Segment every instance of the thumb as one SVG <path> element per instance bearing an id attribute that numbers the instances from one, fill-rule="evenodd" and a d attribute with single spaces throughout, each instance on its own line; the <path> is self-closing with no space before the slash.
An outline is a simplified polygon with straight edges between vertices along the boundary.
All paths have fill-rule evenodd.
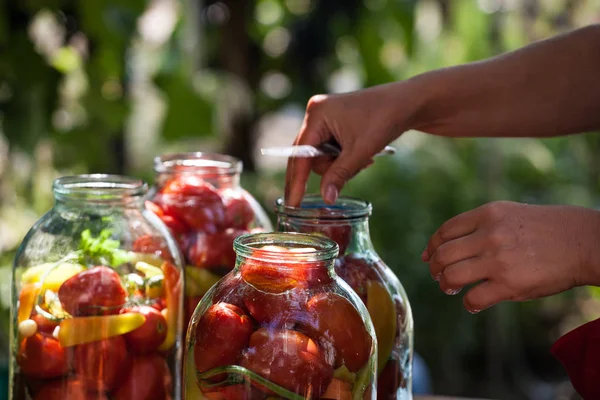
<path id="1" fill-rule="evenodd" d="M 353 156 L 349 151 L 342 151 L 338 158 L 332 163 L 323 176 L 321 183 L 321 194 L 326 203 L 334 204 L 342 188 L 361 168 L 363 166 L 357 157 Z"/>

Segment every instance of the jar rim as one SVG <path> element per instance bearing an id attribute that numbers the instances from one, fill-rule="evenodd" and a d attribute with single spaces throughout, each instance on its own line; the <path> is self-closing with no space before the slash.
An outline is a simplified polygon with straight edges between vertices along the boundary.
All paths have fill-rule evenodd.
<path id="1" fill-rule="evenodd" d="M 101 202 L 107 202 L 132 198 L 142 197 L 148 192 L 148 185 L 143 180 L 121 175 L 105 174 L 82 174 L 80 175 L 64 176 L 54 180 L 53 185 L 53 190 L 55 197 L 60 198 Z"/>
<path id="2" fill-rule="evenodd" d="M 304 197 L 299 207 L 294 207 L 286 205 L 283 197 L 276 199 L 275 212 L 279 214 L 294 218 L 307 219 L 342 220 L 367 217 L 371 215 L 372 211 L 372 204 L 368 201 L 353 197 L 347 196 L 340 196 L 333 205 L 327 204 L 319 195 L 313 194 L 309 194 Z"/>
<path id="3" fill-rule="evenodd" d="M 270 232 L 268 233 L 253 233 L 241 235 L 234 240 L 234 249 L 239 256 L 264 261 L 282 261 L 282 253 L 277 251 L 263 250 L 260 252 L 260 256 L 256 256 L 256 251 L 267 245 L 274 246 L 304 248 L 311 247 L 315 250 L 308 251 L 285 253 L 285 262 L 296 263 L 333 260 L 338 256 L 339 250 L 338 244 L 334 241 L 324 236 L 320 236 L 308 234 L 291 232 Z"/>
<path id="4" fill-rule="evenodd" d="M 169 153 L 158 156 L 154 158 L 154 169 L 156 173 L 169 173 L 203 175 L 203 174 L 212 175 L 233 175 L 240 174 L 243 169 L 243 162 L 239 159 L 235 157 L 219 153 L 197 152 L 182 152 L 178 153 Z"/>

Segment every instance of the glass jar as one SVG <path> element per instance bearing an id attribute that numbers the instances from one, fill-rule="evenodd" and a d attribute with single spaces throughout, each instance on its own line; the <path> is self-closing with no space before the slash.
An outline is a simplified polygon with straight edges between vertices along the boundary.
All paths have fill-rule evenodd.
<path id="1" fill-rule="evenodd" d="M 291 233 L 261 233 L 245 235 L 236 239 L 234 243 L 237 259 L 235 268 L 208 292 L 195 311 L 188 329 L 185 355 L 186 399 L 208 398 L 217 400 L 252 399 L 258 400 L 280 398 L 294 400 L 306 398 L 319 399 L 375 399 L 376 342 L 374 330 L 366 309 L 352 289 L 336 275 L 333 266 L 339 247 L 330 239 Z"/>
<path id="2" fill-rule="evenodd" d="M 371 204 L 362 200 L 341 196 L 334 205 L 328 205 L 317 195 L 306 196 L 299 207 L 289 207 L 284 204 L 283 197 L 276 201 L 277 231 L 309 233 L 328 237 L 337 242 L 341 251 L 335 263 L 335 272 L 351 286 L 367 307 L 374 325 L 378 341 L 378 399 L 412 399 L 413 322 L 411 309 L 405 290 L 396 276 L 377 254 L 370 239 L 369 220 L 372 210 Z"/>
<path id="3" fill-rule="evenodd" d="M 243 169 L 242 162 L 235 158 L 220 154 L 198 153 L 166 154 L 155 159 L 156 182 L 146 206 L 160 217 L 170 229 L 177 241 L 186 263 L 185 271 L 186 275 L 184 310 L 186 327 L 196 306 L 206 291 L 235 266 L 235 254 L 233 250 L 233 240 L 240 235 L 251 232 L 272 231 L 272 226 L 266 213 L 255 199 L 240 186 L 240 175 Z"/>
<path id="4" fill-rule="evenodd" d="M 33 226 L 24 239 L 16 255 L 13 273 L 11 319 L 11 373 L 9 398 L 14 399 L 125 399 L 136 400 L 181 398 L 182 356 L 182 260 L 174 240 L 163 223 L 152 213 L 143 208 L 143 198 L 148 188 L 142 181 L 115 175 L 82 175 L 56 179 L 53 186 L 55 206 Z"/>

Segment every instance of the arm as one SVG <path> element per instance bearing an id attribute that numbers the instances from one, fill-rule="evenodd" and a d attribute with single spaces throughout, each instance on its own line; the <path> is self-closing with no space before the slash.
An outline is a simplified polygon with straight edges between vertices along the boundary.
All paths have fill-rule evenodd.
<path id="1" fill-rule="evenodd" d="M 553 136 L 584 132 L 600 128 L 600 25 L 594 25 L 530 45 L 522 49 L 488 60 L 426 73 L 413 79 L 414 88 L 423 92 L 422 108 L 414 119 L 414 128 L 437 135 L 454 137 Z"/>
<path id="2" fill-rule="evenodd" d="M 374 154 L 410 128 L 438 135 L 455 137 L 534 136 L 553 136 L 570 134 L 600 128 L 600 25 L 595 25 L 530 45 L 520 50 L 485 61 L 429 72 L 407 80 L 350 93 L 314 96 L 308 103 L 303 125 L 295 143 L 299 144 L 318 145 L 333 138 L 341 145 L 342 151 L 338 159 L 289 159 L 286 180 L 286 202 L 293 206 L 298 205 L 302 199 L 311 169 L 322 176 L 320 193 L 327 202 L 334 202 L 345 183 L 369 164 Z"/>

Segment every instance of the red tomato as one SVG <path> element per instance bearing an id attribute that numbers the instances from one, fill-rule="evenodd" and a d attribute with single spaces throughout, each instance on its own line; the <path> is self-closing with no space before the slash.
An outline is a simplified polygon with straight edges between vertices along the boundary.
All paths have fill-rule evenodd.
<path id="1" fill-rule="evenodd" d="M 195 239 L 188 248 L 187 255 L 188 260 L 194 265 L 203 268 L 209 268 L 222 267 L 226 270 L 231 270 L 235 266 L 236 256 L 233 246 L 234 239 L 243 234 L 249 233 L 248 231 L 230 228 L 223 231 L 212 233 L 199 232 L 195 235 Z"/>
<path id="2" fill-rule="evenodd" d="M 114 400 L 162 400 L 167 399 L 167 386 L 166 377 L 168 373 L 168 367 L 164 358 L 157 354 L 143 356 L 132 358 L 131 367 L 126 373 L 126 379 L 114 393 Z"/>
<path id="3" fill-rule="evenodd" d="M 202 197 L 199 196 L 189 197 L 179 194 L 168 195 L 164 194 L 159 194 L 155 200 L 157 201 L 164 210 L 166 215 L 170 215 L 175 219 L 182 222 L 193 230 L 199 231 L 210 232 L 216 231 L 217 226 L 221 226 L 224 222 L 225 214 L 224 206 L 220 198 L 216 192 L 212 196 L 208 190 L 207 195 Z"/>
<path id="4" fill-rule="evenodd" d="M 58 341 L 53 336 L 43 333 L 37 333 L 32 336 L 24 339 L 21 343 L 17 357 L 17 362 L 22 372 L 29 377 L 36 378 L 54 378 L 62 376 L 66 374 L 70 371 L 72 364 L 72 352 L 68 349 L 63 348 Z"/>
<path id="5" fill-rule="evenodd" d="M 302 321 L 309 318 L 307 311 L 307 303 L 309 299 L 309 294 L 303 287 L 291 289 L 282 293 L 267 293 L 250 286 L 244 292 L 244 304 L 252 317 L 261 324 L 269 324 L 270 327 L 280 327 Z"/>
<path id="6" fill-rule="evenodd" d="M 135 330 L 124 335 L 127 344 L 134 354 L 147 354 L 157 349 L 164 340 L 167 333 L 167 322 L 161 313 L 153 307 L 147 306 L 137 306 L 122 310 L 122 312 L 136 312 L 144 315 L 145 321 L 143 325 Z"/>
<path id="7" fill-rule="evenodd" d="M 247 229 L 254 219 L 254 212 L 251 205 L 245 197 L 243 193 L 238 192 L 231 189 L 219 190 L 225 206 L 225 227 L 232 227 L 242 229 Z"/>
<path id="8" fill-rule="evenodd" d="M 199 178 L 192 176 L 178 176 L 167 183 L 156 197 L 155 202 L 161 207 L 165 214 L 170 215 L 193 229 L 200 231 L 206 231 L 214 226 L 221 226 L 225 219 L 225 207 L 220 196 L 213 186 Z"/>
<path id="9" fill-rule="evenodd" d="M 307 397 L 318 398 L 326 389 L 333 376 L 333 367 L 327 364 L 320 349 L 314 341 L 302 333 L 290 330 L 269 330 L 262 328 L 254 333 L 250 340 L 250 347 L 243 357 L 241 365 L 253 371 L 267 379 L 291 391 Z M 258 384 L 255 384 L 259 389 L 266 390 Z"/>
<path id="10" fill-rule="evenodd" d="M 31 317 L 31 319 L 35 321 L 37 325 L 38 332 L 45 333 L 49 335 L 52 335 L 55 329 L 59 324 L 56 322 L 48 319 L 42 316 L 43 315 L 36 314 Z"/>
<path id="11" fill-rule="evenodd" d="M 339 247 L 339 254 L 343 255 L 347 249 L 352 238 L 352 227 L 349 223 L 340 222 L 335 224 L 324 224 L 304 225 L 300 228 L 300 232 L 305 233 L 319 234 L 327 237 L 336 242 Z"/>
<path id="12" fill-rule="evenodd" d="M 171 231 L 174 236 L 177 237 L 184 234 L 191 229 L 183 222 L 177 219 L 171 215 L 166 214 L 164 210 L 159 206 L 157 204 L 150 201 L 145 201 L 146 208 L 158 216 L 163 222 Z"/>
<path id="13" fill-rule="evenodd" d="M 63 308 L 70 314 L 74 316 L 118 314 L 121 308 L 125 303 L 127 299 L 127 292 L 121 283 L 119 275 L 113 269 L 103 266 L 98 266 L 81 272 L 65 281 L 59 288 L 58 295 Z"/>
<path id="14" fill-rule="evenodd" d="M 344 298 L 334 293 L 328 292 L 314 295 L 308 303 L 308 311 L 312 317 L 309 323 L 302 326 L 314 337 L 322 337 L 330 341 L 341 359 L 339 361 L 344 363 L 350 372 L 356 372 L 364 366 L 369 358 L 372 347 L 372 341 L 357 310 Z"/>
<path id="15" fill-rule="evenodd" d="M 173 258 L 171 252 L 168 248 L 166 241 L 160 237 L 154 236 L 149 234 L 140 237 L 133 242 L 132 248 L 134 252 L 149 254 L 153 254 L 160 259 L 173 262 Z"/>
<path id="16" fill-rule="evenodd" d="M 164 217 L 164 212 L 160 206 L 153 202 L 148 200 L 147 199 L 144 203 L 147 210 L 149 210 L 160 218 Z"/>
<path id="17" fill-rule="evenodd" d="M 247 347 L 253 328 L 250 318 L 238 307 L 225 303 L 218 303 L 210 307 L 201 318 L 196 329 L 196 341 L 194 349 L 194 356 L 196 368 L 199 372 L 204 372 L 219 366 L 234 364 L 240 355 L 243 349 Z M 214 377 L 215 380 L 220 380 L 219 377 Z"/>
<path id="18" fill-rule="evenodd" d="M 117 336 L 112 338 L 79 345 L 75 347 L 75 367 L 77 375 L 84 385 L 92 390 L 100 392 L 109 391 L 118 387 L 130 367 L 131 359 L 127 352 L 126 343 L 122 336 Z"/>
<path id="19" fill-rule="evenodd" d="M 59 381 L 54 380 L 45 384 L 35 396 L 33 400 L 106 400 L 108 399 L 106 395 L 102 393 L 96 393 L 87 391 L 82 382 L 74 378 L 68 378 L 70 379 L 58 380 Z"/>
<path id="20" fill-rule="evenodd" d="M 351 255 L 347 255 L 337 259 L 335 265 L 335 271 L 360 297 L 364 304 L 367 304 L 367 283 L 374 280 L 381 282 L 382 280 L 378 274 L 375 265 L 369 261 L 363 258 Z"/>
<path id="21" fill-rule="evenodd" d="M 165 308 L 166 308 L 166 302 L 164 298 L 157 298 L 151 306 L 153 308 L 160 312 L 161 311 Z"/>
<path id="22" fill-rule="evenodd" d="M 332 278 L 328 275 L 327 264 L 323 262 L 313 263 L 286 263 L 284 254 L 279 261 L 261 261 L 260 258 L 265 250 L 260 250 L 254 253 L 257 259 L 247 259 L 241 268 L 242 278 L 248 283 L 262 291 L 272 293 L 281 293 L 296 287 L 305 287 L 332 283 Z"/>
<path id="23" fill-rule="evenodd" d="M 211 184 L 205 181 L 200 177 L 196 175 L 178 175 L 169 180 L 165 183 L 160 191 L 161 194 L 182 194 L 186 196 L 202 196 L 204 192 L 204 188 L 207 187 L 214 188 Z"/>

